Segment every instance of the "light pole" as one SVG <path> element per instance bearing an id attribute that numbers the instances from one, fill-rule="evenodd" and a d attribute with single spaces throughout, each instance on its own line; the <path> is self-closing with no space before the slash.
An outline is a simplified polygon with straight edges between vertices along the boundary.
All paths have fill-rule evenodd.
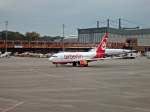
<path id="1" fill-rule="evenodd" d="M 65 39 L 64 34 L 65 25 L 63 23 L 63 31 L 62 44 L 62 50 L 65 51 L 64 44 L 64 37 Z"/>
<path id="2" fill-rule="evenodd" d="M 7 52 L 7 43 L 8 33 L 7 28 L 8 30 L 8 21 L 5 21 L 5 31 L 6 29 L 5 36 L 6 36 L 5 39 L 6 39 L 5 42 L 5 52 Z"/>

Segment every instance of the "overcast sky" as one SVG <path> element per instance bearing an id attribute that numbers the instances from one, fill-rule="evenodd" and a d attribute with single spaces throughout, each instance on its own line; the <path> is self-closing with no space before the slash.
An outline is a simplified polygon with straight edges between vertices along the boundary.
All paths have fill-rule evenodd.
<path id="1" fill-rule="evenodd" d="M 150 27 L 150 0 L 0 0 L 0 30 L 4 30 L 4 21 L 8 20 L 9 24 L 8 26 L 9 30 L 16 31 L 23 33 L 31 31 L 35 31 L 38 32 L 43 35 L 62 35 L 62 24 L 65 24 L 65 35 L 77 35 L 77 29 L 79 28 L 96 27 L 96 21 L 99 20 L 101 25 L 103 26 L 106 24 L 105 21 L 108 18 L 112 19 L 111 24 L 112 26 L 117 27 L 117 23 L 116 23 L 118 18 L 121 18 L 132 21 L 129 24 L 127 21 L 123 21 L 124 26 L 127 25 L 134 26 L 139 25 L 143 27 L 143 28 L 147 28 Z"/>

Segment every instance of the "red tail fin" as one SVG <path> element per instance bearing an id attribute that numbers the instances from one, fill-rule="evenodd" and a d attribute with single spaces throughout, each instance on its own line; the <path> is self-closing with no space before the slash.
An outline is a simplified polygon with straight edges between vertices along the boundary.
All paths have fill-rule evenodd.
<path id="1" fill-rule="evenodd" d="M 97 55 L 97 59 L 98 58 L 104 57 L 106 47 L 108 36 L 108 32 L 106 33 L 105 34 L 102 38 L 102 40 L 98 46 L 96 51 Z"/>

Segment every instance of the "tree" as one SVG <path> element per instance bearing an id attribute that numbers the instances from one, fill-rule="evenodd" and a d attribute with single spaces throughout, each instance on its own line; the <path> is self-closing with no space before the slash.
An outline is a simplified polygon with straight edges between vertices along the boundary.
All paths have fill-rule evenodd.
<path id="1" fill-rule="evenodd" d="M 26 40 L 30 41 L 34 41 L 39 39 L 40 38 L 40 34 L 35 32 L 28 32 L 25 34 Z"/>
<path id="2" fill-rule="evenodd" d="M 7 39 L 10 40 L 24 40 L 24 35 L 18 32 L 7 31 Z M 6 31 L 2 31 L 1 33 L 0 31 L 0 38 L 1 40 L 5 40 L 6 38 Z"/>
<path id="3" fill-rule="evenodd" d="M 63 38 L 59 36 L 51 37 L 53 36 L 44 36 L 40 38 L 40 40 L 49 41 L 61 40 Z"/>
<path id="4" fill-rule="evenodd" d="M 60 36 L 40 36 L 40 34 L 36 32 L 28 32 L 24 35 L 18 32 L 8 31 L 7 32 L 7 39 L 10 40 L 21 40 L 36 41 L 36 40 L 43 41 L 60 41 L 64 38 Z M 5 40 L 6 38 L 6 31 L 2 31 L 1 33 L 0 31 L 0 40 Z"/>

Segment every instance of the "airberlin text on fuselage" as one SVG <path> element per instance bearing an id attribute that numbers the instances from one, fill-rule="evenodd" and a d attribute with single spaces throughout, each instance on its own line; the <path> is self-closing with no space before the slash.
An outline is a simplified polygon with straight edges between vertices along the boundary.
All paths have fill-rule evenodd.
<path id="1" fill-rule="evenodd" d="M 69 55 L 64 55 L 64 59 L 82 59 L 83 56 L 79 54 L 67 54 Z"/>

